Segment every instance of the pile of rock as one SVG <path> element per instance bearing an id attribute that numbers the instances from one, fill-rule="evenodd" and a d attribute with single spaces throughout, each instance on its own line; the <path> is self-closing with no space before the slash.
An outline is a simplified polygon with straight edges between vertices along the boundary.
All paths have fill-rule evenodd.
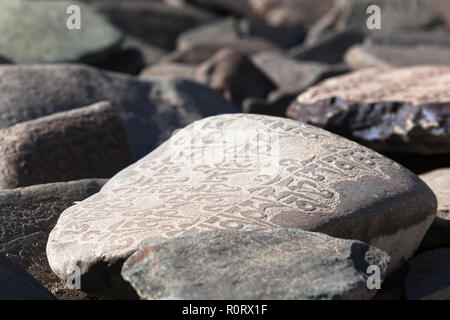
<path id="1" fill-rule="evenodd" d="M 438 0 L 289 0 L 169 0 L 147 1 L 86 0 L 82 1 L 0 0 L 0 203 L 0 299 L 450 299 L 450 94 L 450 6 Z M 65 27 L 69 5 L 81 9 L 81 29 Z M 381 29 L 367 27 L 368 7 L 381 9 Z"/>

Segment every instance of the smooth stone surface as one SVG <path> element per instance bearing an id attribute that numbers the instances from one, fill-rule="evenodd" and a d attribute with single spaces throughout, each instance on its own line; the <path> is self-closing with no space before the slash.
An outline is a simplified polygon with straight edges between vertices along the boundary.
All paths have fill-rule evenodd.
<path id="1" fill-rule="evenodd" d="M 357 31 L 347 30 L 339 31 L 328 33 L 313 43 L 309 44 L 302 44 L 293 48 L 288 51 L 288 55 L 292 58 L 299 60 L 311 60 L 330 64 L 341 63 L 343 60 L 344 55 L 348 48 L 358 43 L 362 43 L 364 38 L 363 34 Z"/>
<path id="2" fill-rule="evenodd" d="M 450 154 L 450 67 L 442 66 L 418 66 L 391 70 L 369 69 L 357 71 L 350 74 L 329 79 L 309 89 L 298 97 L 288 109 L 286 115 L 291 118 L 318 126 L 347 137 L 378 151 L 385 152 L 428 154 Z"/>
<path id="3" fill-rule="evenodd" d="M 133 162 L 133 158 L 130 151 L 122 124 L 109 103 L 103 102 L 91 106 L 54 114 L 18 124 L 8 128 L 0 130 L 0 189 L 8 189 L 44 183 L 75 180 L 94 177 L 99 178 L 109 178 Z"/>
<path id="4" fill-rule="evenodd" d="M 336 239 L 320 233 L 314 233 L 296 229 L 279 229 L 275 230 L 252 231 L 220 230 L 202 232 L 144 246 L 126 261 L 122 270 L 123 277 L 132 284 L 141 299 L 226 300 L 276 300 L 299 299 L 318 300 L 341 299 L 369 299 L 377 292 L 367 288 L 367 269 L 369 265 L 379 266 L 383 280 L 390 258 L 386 253 L 379 249 L 371 247 L 360 241 Z"/>
<path id="5" fill-rule="evenodd" d="M 55 300 L 55 297 L 49 292 L 35 279 L 19 266 L 10 260 L 4 255 L 0 253 L 0 300 Z"/>
<path id="6" fill-rule="evenodd" d="M 46 1 L 0 0 L 0 28 L 2 32 L 0 39 L 0 55 L 15 63 L 21 64 L 75 62 L 93 62 L 103 59 L 120 46 L 123 36 L 121 32 L 108 23 L 106 19 L 88 6 L 76 1 Z M 65 12 L 70 5 L 78 5 L 82 13 L 82 24 L 80 30 L 70 30 L 65 26 L 69 15 Z"/>
<path id="7" fill-rule="evenodd" d="M 62 288 L 54 294 L 59 298 L 73 298 L 78 295 L 72 290 L 67 289 L 62 286 L 58 277 L 54 275 L 49 266 L 46 255 L 46 247 L 49 233 L 55 226 L 60 214 L 69 207 L 98 192 L 107 181 L 106 179 L 86 179 L 77 181 L 53 183 L 0 191 L 0 252 L 6 254 L 9 258 L 23 267 L 50 290 L 58 285 Z"/>
<path id="8" fill-rule="evenodd" d="M 202 44 L 211 44 L 226 41 L 234 41 L 240 39 L 256 38 L 263 39 L 286 49 L 294 46 L 302 42 L 305 37 L 305 31 L 301 28 L 295 28 L 275 27 L 267 25 L 261 22 L 239 19 L 231 17 L 220 20 L 193 28 L 182 33 L 177 40 L 177 49 L 183 49 Z"/>
<path id="9" fill-rule="evenodd" d="M 196 74 L 197 66 L 195 65 L 181 63 L 167 62 L 162 62 L 160 63 L 154 64 L 146 68 L 140 73 L 139 77 L 143 79 L 150 79 L 171 77 L 174 78 L 176 77 L 188 79 L 196 81 Z"/>
<path id="10" fill-rule="evenodd" d="M 406 30 L 410 31 L 417 30 L 421 31 L 430 29 L 438 25 L 443 23 L 437 11 L 436 11 L 422 0 L 398 0 L 394 1 L 388 0 L 337 0 L 336 4 L 340 11 L 340 15 L 336 22 L 335 28 L 340 29 L 353 29 L 365 33 L 389 33 Z M 380 30 L 376 29 L 372 30 L 367 27 L 367 8 L 371 5 L 379 5 L 382 16 L 382 26 Z"/>
<path id="11" fill-rule="evenodd" d="M 208 12 L 189 6 L 178 8 L 153 1 L 95 1 L 92 5 L 100 12 L 107 16 L 111 22 L 122 30 L 149 44 L 157 46 L 167 50 L 174 50 L 177 37 L 184 31 L 208 22 L 212 22 L 215 17 Z"/>
<path id="12" fill-rule="evenodd" d="M 353 69 L 372 68 L 370 67 L 378 68 L 401 67 L 420 65 L 450 65 L 450 47 L 445 48 L 437 46 L 422 45 L 405 47 L 403 46 L 379 45 L 365 45 L 363 46 L 354 46 L 347 51 L 344 57 L 345 62 Z"/>
<path id="13" fill-rule="evenodd" d="M 288 93 L 297 92 L 299 93 L 308 87 L 315 84 L 329 75 L 341 73 L 332 66 L 320 63 L 308 61 L 300 61 L 292 59 L 285 55 L 274 52 L 262 52 L 252 56 L 251 58 L 254 64 L 264 72 L 268 78 L 272 80 L 276 84 L 278 91 Z"/>
<path id="14" fill-rule="evenodd" d="M 421 244 L 420 251 L 442 247 L 450 247 L 450 168 L 442 168 L 444 169 L 439 169 L 423 174 L 419 176 L 433 191 L 436 194 L 438 201 L 437 215 L 430 228 L 427 232 Z"/>
<path id="15" fill-rule="evenodd" d="M 135 75 L 139 74 L 143 69 L 149 65 L 156 63 L 168 53 L 163 49 L 146 43 L 134 37 L 127 35 L 119 50 L 111 55 L 100 63 L 95 64 L 96 67 L 107 70 Z"/>
<path id="16" fill-rule="evenodd" d="M 14 124 L 58 112 L 86 106 L 101 101 L 109 101 L 118 114 L 124 125 L 131 150 L 136 159 L 139 159 L 170 137 L 172 131 L 204 117 L 222 113 L 231 113 L 240 111 L 237 107 L 228 102 L 218 94 L 205 86 L 188 80 L 178 79 L 147 81 L 125 75 L 103 71 L 82 65 L 46 65 L 44 66 L 0 66 L 0 115 L 0 128 L 8 127 Z"/>
<path id="17" fill-rule="evenodd" d="M 406 281 L 406 296 L 408 300 L 446 300 L 450 299 L 450 248 L 442 248 L 424 252 L 408 262 L 409 272 Z"/>
<path id="18" fill-rule="evenodd" d="M 225 48 L 220 51 L 211 58 L 199 66 L 196 72 L 196 79 L 200 82 L 206 84 L 211 88 L 223 94 L 228 99 L 237 105 L 241 105 L 245 98 L 252 97 L 258 97 L 265 98 L 272 90 L 276 89 L 275 84 L 254 64 L 250 58 L 238 51 L 229 48 Z"/>
<path id="19" fill-rule="evenodd" d="M 224 40 L 221 39 L 220 42 L 212 43 L 202 43 L 190 46 L 183 49 L 178 49 L 175 51 L 162 58 L 163 61 L 168 62 L 173 62 L 193 64 L 199 64 L 209 59 L 219 51 L 225 48 L 230 48 L 238 51 L 244 54 L 249 55 L 259 52 L 266 51 L 279 51 L 279 47 L 263 39 L 251 38 L 246 39 Z"/>
<path id="20" fill-rule="evenodd" d="M 418 177 L 392 161 L 355 143 L 318 128 L 287 119 L 258 115 L 231 114 L 211 117 L 198 121 L 179 131 L 158 149 L 112 178 L 99 193 L 68 209 L 62 214 L 49 238 L 47 253 L 52 270 L 63 280 L 75 264 L 79 262 L 84 279 L 91 273 L 92 290 L 110 291 L 111 295 L 121 293 L 121 287 L 115 289 L 109 278 L 118 286 L 114 272 L 120 269 L 124 260 L 142 244 L 211 229 L 234 229 L 247 230 L 293 228 L 322 232 L 335 237 L 361 240 L 385 251 L 393 257 L 390 267 L 393 271 L 414 253 L 433 219 L 436 211 L 436 200 L 434 195 Z"/>

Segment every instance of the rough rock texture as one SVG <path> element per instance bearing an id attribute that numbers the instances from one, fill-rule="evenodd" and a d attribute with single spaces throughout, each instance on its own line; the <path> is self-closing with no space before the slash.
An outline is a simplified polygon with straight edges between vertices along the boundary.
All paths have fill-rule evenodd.
<path id="1" fill-rule="evenodd" d="M 251 59 L 238 51 L 228 48 L 220 51 L 210 59 L 199 66 L 196 72 L 196 79 L 201 82 L 208 85 L 211 88 L 221 93 L 228 99 L 239 105 L 248 97 L 266 97 L 270 92 L 276 88 L 275 84 L 251 61 Z"/>
<path id="2" fill-rule="evenodd" d="M 8 189 L 52 182 L 76 180 L 86 178 L 109 178 L 133 162 L 133 158 L 128 145 L 123 127 L 109 103 L 103 102 L 91 106 L 54 114 L 18 124 L 8 128 L 0 130 L 0 189 Z"/>
<path id="3" fill-rule="evenodd" d="M 422 45 L 406 47 L 402 46 L 382 45 L 366 45 L 362 46 L 354 46 L 347 51 L 344 58 L 345 61 L 353 70 L 373 67 L 378 68 L 401 67 L 420 65 L 450 65 L 450 47 L 445 48 L 437 46 Z"/>
<path id="4" fill-rule="evenodd" d="M 291 118 L 322 127 L 326 129 L 362 143 L 378 151 L 387 152 L 429 154 L 450 154 L 450 67 L 440 66 L 418 66 L 391 70 L 367 69 L 327 80 L 309 89 L 298 97 L 288 109 L 286 115 Z"/>
<path id="5" fill-rule="evenodd" d="M 442 248 L 424 252 L 408 262 L 409 272 L 406 281 L 406 296 L 408 300 L 416 300 L 420 299 L 427 300 L 450 300 L 450 248 Z"/>
<path id="6" fill-rule="evenodd" d="M 442 168 L 419 176 L 433 191 L 436 194 L 438 201 L 437 215 L 430 228 L 427 232 L 421 244 L 421 250 L 443 247 L 450 247 L 450 168 Z"/>
<path id="7" fill-rule="evenodd" d="M 100 15 L 88 6 L 76 1 L 48 1 L 0 0 L 0 27 L 2 34 L 0 41 L 0 55 L 15 63 L 49 63 L 72 62 L 92 62 L 100 60 L 106 57 L 119 46 L 122 40 L 122 33 L 107 22 L 105 18 Z M 81 24 L 81 30 L 71 30 L 66 27 L 66 21 L 70 16 L 65 12 L 70 5 L 78 5 L 82 13 Z"/>
<path id="8" fill-rule="evenodd" d="M 152 300 L 159 299 L 218 300 L 250 300 L 273 299 L 277 300 L 296 299 L 369 299 L 377 292 L 367 288 L 367 269 L 369 265 L 379 266 L 383 279 L 390 259 L 386 253 L 379 249 L 373 248 L 359 241 L 336 239 L 320 233 L 314 233 L 296 229 L 279 229 L 258 231 L 219 230 L 202 232 L 144 246 L 126 261 L 122 270 L 123 277 L 133 285 L 140 298 Z"/>
<path id="9" fill-rule="evenodd" d="M 0 300 L 53 300 L 56 298 L 49 292 L 35 279 L 19 266 L 10 260 L 4 255 L 0 253 Z"/>
<path id="10" fill-rule="evenodd" d="M 279 47 L 263 39 L 251 38 L 246 39 L 222 40 L 216 43 L 201 43 L 182 49 L 178 49 L 164 57 L 162 60 L 166 62 L 174 62 L 194 64 L 199 64 L 209 59 L 219 51 L 225 48 L 230 48 L 238 51 L 244 54 L 249 55 L 259 52 L 266 51 L 278 51 Z"/>
<path id="11" fill-rule="evenodd" d="M 192 7 L 175 8 L 156 1 L 147 1 L 95 1 L 92 5 L 99 11 L 109 18 L 113 24 L 130 34 L 146 42 L 168 50 L 174 49 L 178 35 L 184 31 L 202 24 L 213 21 L 214 15 L 202 10 Z"/>
<path id="12" fill-rule="evenodd" d="M 69 297 L 73 298 L 77 296 L 73 290 L 68 290 L 52 272 L 48 264 L 46 253 L 46 247 L 49 233 L 55 226 L 60 214 L 69 207 L 98 192 L 107 180 L 103 179 L 87 179 L 78 181 L 54 183 L 0 191 L 0 252 L 5 254 L 11 259 L 23 267 L 59 298 Z"/>
<path id="13" fill-rule="evenodd" d="M 43 66 L 0 66 L 0 115 L 0 128 L 8 127 L 14 124 L 58 112 L 86 106 L 101 101 L 109 101 L 118 114 L 124 125 L 130 147 L 136 159 L 140 158 L 155 148 L 169 137 L 173 131 L 203 117 L 223 113 L 239 112 L 239 109 L 205 86 L 187 80 L 175 79 L 156 81 L 147 81 L 124 75 L 102 71 L 82 65 L 47 65 Z"/>
<path id="14" fill-rule="evenodd" d="M 176 77 L 190 79 L 196 81 L 196 66 L 194 65 L 180 63 L 168 62 L 162 62 L 150 66 L 146 68 L 140 73 L 139 77 L 145 79 L 149 79 L 171 77 Z"/>
<path id="15" fill-rule="evenodd" d="M 355 143 L 320 129 L 293 120 L 257 115 L 232 114 L 212 117 L 198 121 L 179 131 L 155 151 L 112 178 L 99 193 L 66 210 L 51 233 L 47 248 L 48 259 L 53 271 L 63 280 L 77 262 L 89 288 L 83 289 L 112 294 L 122 293 L 117 274 L 123 260 L 136 251 L 141 244 L 211 229 L 234 229 L 249 230 L 283 228 L 297 228 L 325 233 L 335 237 L 361 240 L 385 251 L 392 256 L 391 270 L 395 271 L 403 260 L 411 257 L 434 218 L 436 210 L 436 198 L 429 188 L 415 175 L 392 161 Z"/>

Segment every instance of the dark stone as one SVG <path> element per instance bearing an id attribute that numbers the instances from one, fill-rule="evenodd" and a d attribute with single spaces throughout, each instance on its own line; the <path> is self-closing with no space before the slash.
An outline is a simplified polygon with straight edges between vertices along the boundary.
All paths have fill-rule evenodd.
<path id="1" fill-rule="evenodd" d="M 198 119 L 215 114 L 239 112 L 239 109 L 205 86 L 188 80 L 178 79 L 147 81 L 124 75 L 102 71 L 90 67 L 79 65 L 45 65 L 41 66 L 0 66 L 0 112 L 2 116 L 0 120 L 0 128 L 8 127 L 14 124 L 58 112 L 86 106 L 101 101 L 109 101 L 118 114 L 124 125 L 131 150 L 136 159 L 142 157 L 166 140 L 174 130 L 184 126 Z"/>
<path id="2" fill-rule="evenodd" d="M 158 47 L 147 44 L 138 39 L 131 36 L 127 36 L 120 49 L 116 53 L 111 54 L 109 58 L 104 60 L 100 63 L 95 64 L 96 67 L 112 71 L 136 75 L 147 66 L 158 62 L 166 53 L 166 51 Z"/>
<path id="3" fill-rule="evenodd" d="M 209 60 L 198 67 L 196 77 L 198 81 L 206 84 L 213 89 L 221 93 L 228 99 L 239 105 L 243 102 L 245 98 L 252 97 L 258 97 L 263 98 L 267 96 L 270 92 L 276 88 L 273 82 L 246 56 L 238 51 L 228 48 L 220 51 Z"/>
<path id="4" fill-rule="evenodd" d="M 184 31 L 202 24 L 212 21 L 215 17 L 208 12 L 191 7 L 176 8 L 154 1 L 96 1 L 91 4 L 98 10 L 110 19 L 112 23 L 128 33 L 142 40 L 147 43 L 172 51 L 175 47 L 176 39 L 180 33 Z"/>
<path id="5" fill-rule="evenodd" d="M 420 175 L 420 178 L 431 188 L 438 198 L 438 202 L 437 215 L 430 228 L 427 232 L 423 240 L 419 249 L 421 251 L 443 247 L 450 247 L 450 168 L 443 168 L 424 174 Z"/>
<path id="6" fill-rule="evenodd" d="M 337 299 L 370 299 L 377 290 L 369 290 L 367 286 L 367 269 L 369 265 L 379 266 L 383 280 L 390 258 L 385 252 L 367 245 L 359 241 L 337 239 L 322 234 L 293 229 L 275 229 L 277 230 L 253 231 L 216 230 L 189 235 L 144 246 L 126 261 L 122 270 L 123 277 L 133 285 L 140 298 L 152 300 L 159 299 L 207 300 L 214 299 L 250 300 L 273 299 L 277 300 L 296 299 L 320 300 Z"/>
<path id="7" fill-rule="evenodd" d="M 238 39 L 255 38 L 263 39 L 277 45 L 279 48 L 289 48 L 301 43 L 305 37 L 305 31 L 301 28 L 275 27 L 267 25 L 261 22 L 231 17 L 207 24 L 188 30 L 180 35 L 177 41 L 178 45 L 178 49 L 183 49 L 202 44 L 220 43 L 224 41 L 233 41 Z"/>
<path id="8" fill-rule="evenodd" d="M 450 248 L 442 248 L 424 252 L 407 262 L 409 270 L 406 281 L 406 296 L 408 300 L 446 300 L 450 299 Z"/>
<path id="9" fill-rule="evenodd" d="M 313 44 L 307 44 L 296 46 L 288 51 L 288 55 L 292 58 L 299 60 L 311 60 L 331 64 L 343 62 L 343 57 L 348 48 L 349 48 L 355 44 L 362 42 L 364 38 L 363 34 L 357 31 L 340 31 L 338 32 L 333 32 L 326 35 Z"/>
<path id="10" fill-rule="evenodd" d="M 4 255 L 0 253 L 0 300 L 55 300 L 54 296 L 44 288 L 41 284 L 22 268 L 10 260 Z"/>
<path id="11" fill-rule="evenodd" d="M 0 252 L 6 254 L 9 258 L 23 267 L 51 291 L 55 287 L 61 287 L 55 294 L 59 298 L 76 298 L 75 290 L 65 289 L 61 282 L 51 270 L 46 257 L 46 248 L 48 236 L 50 232 L 56 224 L 60 214 L 66 209 L 79 201 L 81 201 L 98 192 L 107 180 L 103 179 L 87 179 L 78 181 L 54 183 L 0 191 Z"/>
<path id="12" fill-rule="evenodd" d="M 450 68 L 442 66 L 418 66 L 414 67 L 388 70 L 367 69 L 327 80 L 309 89 L 298 97 L 288 109 L 286 115 L 291 118 L 318 126 L 352 139 L 380 152 L 391 153 L 450 154 L 450 96 L 448 95 L 450 86 Z"/>
<path id="13" fill-rule="evenodd" d="M 94 177 L 99 178 L 109 178 L 133 162 L 123 127 L 109 103 L 103 102 L 91 106 L 54 114 L 18 124 L 8 128 L 0 130 L 0 189 L 9 189 L 37 184 L 75 180 Z"/>

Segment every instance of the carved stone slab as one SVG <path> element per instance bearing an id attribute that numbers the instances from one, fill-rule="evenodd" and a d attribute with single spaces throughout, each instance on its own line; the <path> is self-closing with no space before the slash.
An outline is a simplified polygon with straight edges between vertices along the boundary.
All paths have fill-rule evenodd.
<path id="1" fill-rule="evenodd" d="M 125 262 L 122 273 L 123 277 L 131 283 L 142 299 L 184 299 L 195 300 L 224 299 L 228 300 L 295 299 L 370 299 L 378 290 L 368 288 L 368 265 L 377 266 L 380 271 L 380 279 L 383 279 L 390 257 L 380 249 L 370 247 L 360 241 L 336 239 L 320 233 L 314 233 L 296 229 L 276 229 L 257 231 L 221 230 L 207 231 L 151 244 L 144 246 Z"/>
<path id="2" fill-rule="evenodd" d="M 75 180 L 94 177 L 103 178 L 109 178 L 122 169 L 131 164 L 133 160 L 122 124 L 109 103 L 103 102 L 90 106 L 54 114 L 18 124 L 8 128 L 0 130 L 0 189 L 8 189 L 44 183 Z"/>
<path id="3" fill-rule="evenodd" d="M 384 250 L 392 256 L 393 270 L 405 259 L 412 255 L 433 219 L 436 209 L 436 200 L 434 195 L 418 177 L 392 161 L 364 147 L 323 130 L 288 119 L 258 115 L 230 114 L 207 118 L 196 122 L 181 130 L 156 150 L 112 178 L 99 193 L 68 209 L 63 213 L 50 235 L 47 250 L 50 266 L 59 277 L 66 278 L 78 263 L 82 274 L 87 275 L 91 269 L 102 275 L 88 278 L 98 282 L 103 281 L 109 290 L 113 290 L 103 267 L 121 263 L 143 243 L 176 237 L 205 230 L 222 229 L 256 230 L 288 227 L 323 232 L 333 236 L 364 241 Z"/>
<path id="4" fill-rule="evenodd" d="M 445 153 L 450 153 L 450 67 L 442 66 L 418 66 L 388 70 L 366 69 L 354 72 L 348 75 L 332 78 L 312 87 L 298 97 L 288 109 L 286 115 L 291 118 L 315 125 L 340 134 L 364 144 L 378 151 L 420 153 L 424 154 Z"/>

